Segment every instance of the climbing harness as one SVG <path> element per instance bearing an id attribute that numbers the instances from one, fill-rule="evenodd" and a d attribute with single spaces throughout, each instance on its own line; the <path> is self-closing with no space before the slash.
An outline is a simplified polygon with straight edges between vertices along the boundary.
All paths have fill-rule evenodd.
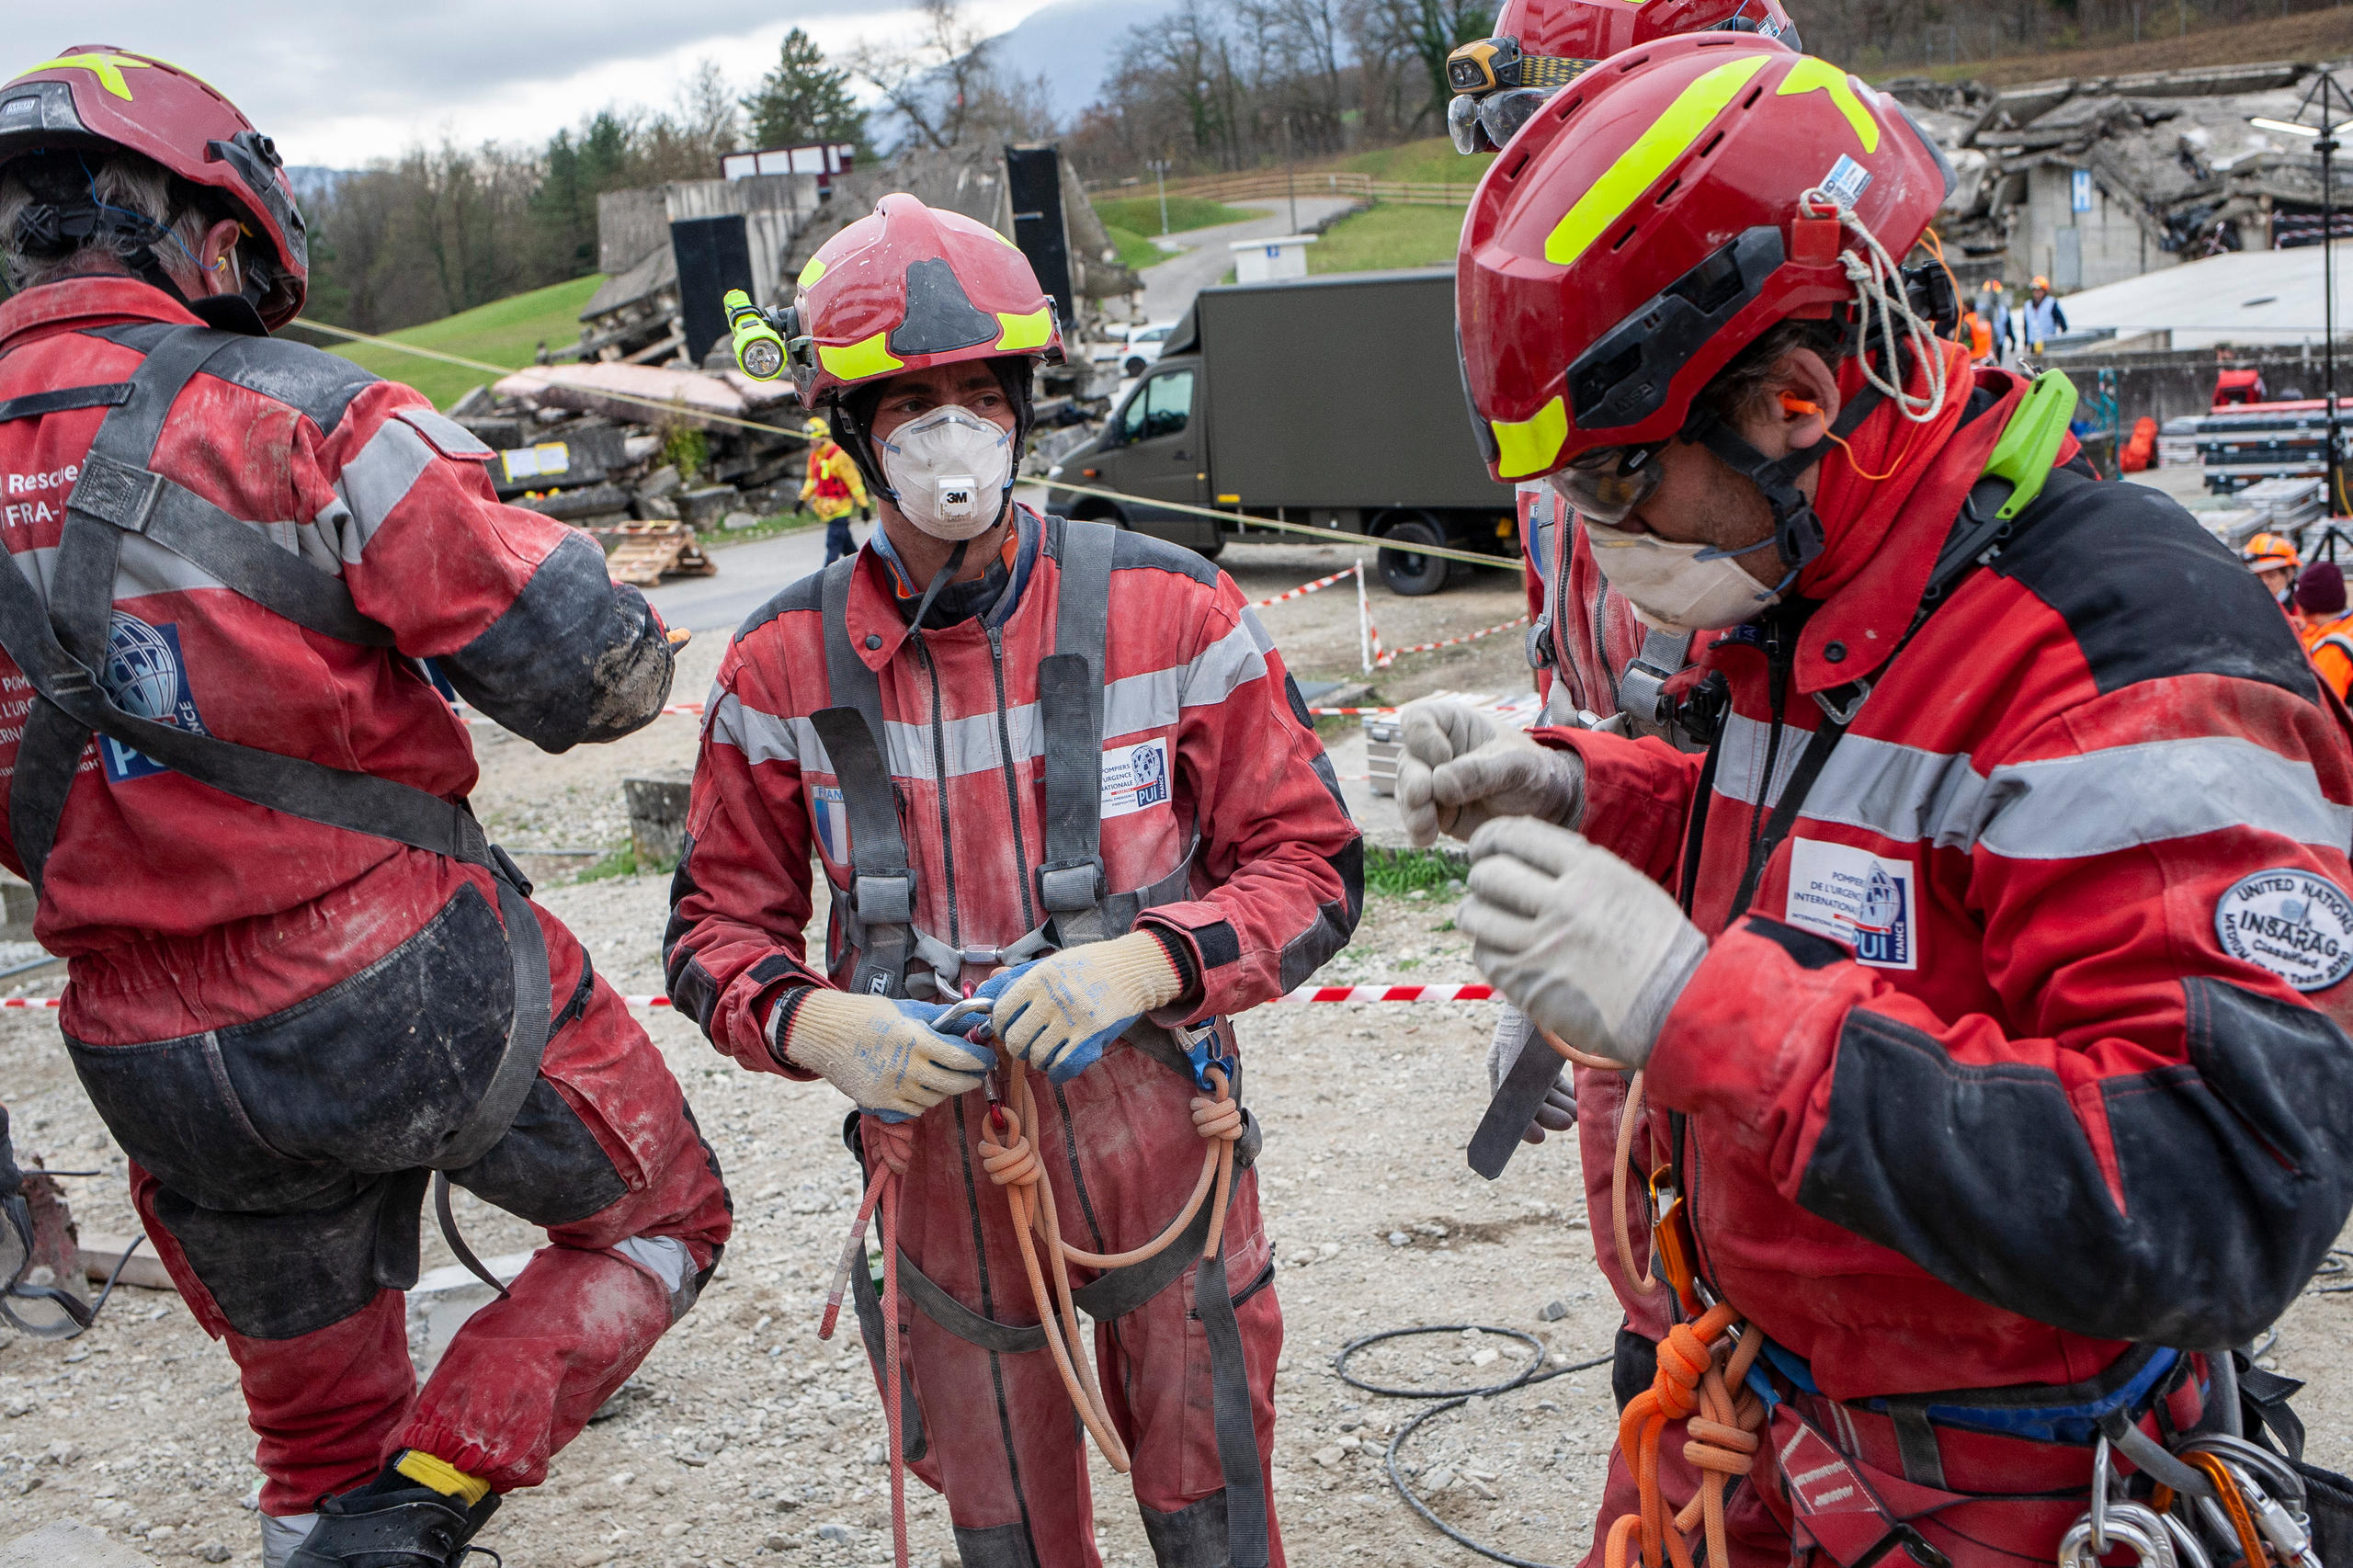
<path id="1" fill-rule="evenodd" d="M 1240 1103 L 1238 1074 L 1222 1019 L 1174 1032 L 1140 1021 L 1124 1040 L 1193 1082 L 1193 1121 L 1204 1142 L 1202 1169 L 1185 1205 L 1152 1243 L 1125 1253 L 1097 1255 L 1063 1241 L 1037 1145 L 1039 1114 L 1025 1064 L 1008 1059 L 995 1075 L 979 1140 L 982 1166 L 1006 1196 L 1038 1320 L 1032 1324 L 1002 1324 L 962 1304 L 899 1250 L 895 1212 L 914 1125 L 856 1115 L 845 1131 L 868 1168 L 868 1192 L 841 1257 L 821 1334 L 831 1335 L 845 1293 L 852 1299 L 889 1407 L 896 1561 L 904 1565 L 904 1461 L 926 1451 L 920 1415 L 900 1369 L 899 1324 L 903 1303 L 965 1342 L 997 1354 L 1049 1353 L 1082 1422 L 1116 1471 L 1130 1464 L 1081 1343 L 1078 1312 L 1101 1324 L 1144 1305 L 1195 1267 L 1194 1312 L 1206 1332 L 1230 1560 L 1234 1568 L 1263 1568 L 1268 1558 L 1268 1513 L 1236 1309 L 1272 1280 L 1272 1264 L 1236 1291 L 1226 1278 L 1221 1240 L 1238 1171 L 1253 1164 L 1261 1137 Z M 1041 923 L 1014 942 L 983 949 L 941 938 L 915 925 L 916 885 L 881 737 L 887 733 L 880 678 L 851 642 L 847 609 L 858 558 L 847 557 L 826 569 L 819 591 L 831 705 L 812 716 L 849 815 L 849 886 L 835 890 L 856 992 L 896 997 L 922 989 L 951 1003 L 933 1027 L 945 1030 L 979 1027 L 987 1005 L 955 994 L 965 969 L 1009 967 L 1062 949 L 1125 934 L 1143 910 L 1188 897 L 1199 832 L 1166 876 L 1139 890 L 1112 891 L 1100 847 L 1107 620 L 1118 530 L 1102 524 L 1048 517 L 1039 548 L 1059 562 L 1054 653 L 1039 662 L 1038 705 L 1043 742 L 1046 845 L 1030 880 Z M 881 1215 L 883 1271 L 880 1295 L 864 1259 L 866 1228 Z M 1102 1271 L 1083 1287 L 1069 1283 L 1072 1264 Z M 908 634 L 927 664 L 920 630 Z"/>
<path id="2" fill-rule="evenodd" d="M 11 835 L 38 890 L 80 761 L 94 734 L 227 795 L 301 819 L 406 845 L 490 871 L 513 966 L 514 994 L 509 1033 L 481 1098 L 432 1159 L 437 1216 L 457 1258 L 503 1297 L 506 1290 L 460 1239 L 449 1207 L 447 1172 L 474 1165 L 508 1132 L 536 1078 L 550 1030 L 551 983 L 543 935 L 528 898 L 532 886 L 465 806 L 396 781 L 236 744 L 125 709 L 106 682 L 119 622 L 114 602 L 117 564 L 126 551 L 166 551 L 231 591 L 322 637 L 391 651 L 393 633 L 359 612 L 342 580 L 271 542 L 265 528 L 236 517 L 149 467 L 173 403 L 200 370 L 234 379 L 252 370 L 250 356 L 277 347 L 262 340 L 203 327 L 147 324 L 95 329 L 89 334 L 145 355 L 129 382 L 53 391 L 0 403 L 0 421 L 90 406 L 108 408 L 69 495 L 45 607 L 22 571 L 0 571 L 0 644 L 38 694 L 26 718 L 7 805 Z M 469 432 L 427 409 L 393 411 L 446 452 L 491 456 Z"/>
<path id="3" fill-rule="evenodd" d="M 1006 1193 L 1038 1321 L 1029 1348 L 1050 1352 L 1075 1411 L 1114 1472 L 1127 1474 L 1131 1461 L 1095 1380 L 1077 1314 L 1083 1303 L 1099 1322 L 1108 1314 L 1070 1284 L 1069 1265 L 1097 1269 L 1098 1288 L 1165 1255 L 1199 1256 L 1198 1312 L 1210 1334 L 1213 1366 L 1223 1353 L 1238 1366 L 1241 1349 L 1232 1301 L 1220 1314 L 1211 1303 L 1226 1298 L 1222 1262 L 1222 1225 L 1233 1186 L 1236 1151 L 1247 1123 L 1231 1091 L 1231 1062 L 1205 1059 L 1191 1119 L 1205 1145 L 1201 1173 L 1185 1206 L 1152 1242 L 1126 1252 L 1101 1255 L 1072 1245 L 1062 1235 L 1054 1198 L 1034 1144 L 1039 1119 L 1029 1073 L 1022 1060 L 1007 1055 L 1003 1063 L 1004 1094 L 993 1096 L 981 1130 L 981 1162 L 991 1182 Z M 904 1506 L 905 1399 L 900 1335 L 901 1279 L 915 1267 L 898 1251 L 898 1205 L 913 1145 L 914 1122 L 865 1114 L 857 1119 L 861 1147 L 871 1155 L 871 1175 L 829 1290 L 819 1337 L 831 1339 L 847 1281 L 868 1278 L 864 1241 L 869 1222 L 880 1215 L 883 1276 L 879 1306 L 895 1562 L 901 1568 L 908 1562 Z M 1238 1440 L 1224 1379 L 1214 1387 L 1220 1460 L 1228 1478 L 1229 1532 L 1250 1528 L 1248 1496 L 1256 1496 L 1256 1565 L 1267 1559 L 1264 1496 L 1233 1494 L 1236 1465 L 1246 1464 L 1255 1479 L 1257 1460 L 1245 1387 L 1241 1390 Z M 967 998 L 941 1016 L 935 1028 L 984 1024 L 987 1003 Z M 1236 1565 L 1245 1562 L 1245 1536 L 1232 1553 Z M 958 1329 L 926 1301 L 926 1309 L 953 1333 Z"/>

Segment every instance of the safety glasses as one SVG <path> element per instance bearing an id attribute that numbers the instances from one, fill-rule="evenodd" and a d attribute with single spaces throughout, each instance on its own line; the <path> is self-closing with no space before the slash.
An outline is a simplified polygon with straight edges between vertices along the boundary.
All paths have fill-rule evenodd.
<path id="1" fill-rule="evenodd" d="M 1656 460 L 1665 444 L 1654 444 L 1597 449 L 1579 454 L 1564 468 L 1548 476 L 1548 483 L 1565 502 L 1586 519 L 1611 528 L 1620 527 L 1628 517 L 1655 493 L 1663 481 L 1663 465 Z"/>
<path id="2" fill-rule="evenodd" d="M 50 1279 L 47 1267 L 35 1269 L 32 1263 L 33 1226 L 28 1203 L 20 1194 L 0 1199 L 0 1318 L 21 1333 L 39 1338 L 64 1338 L 83 1332 L 94 1321 L 96 1310 Z"/>

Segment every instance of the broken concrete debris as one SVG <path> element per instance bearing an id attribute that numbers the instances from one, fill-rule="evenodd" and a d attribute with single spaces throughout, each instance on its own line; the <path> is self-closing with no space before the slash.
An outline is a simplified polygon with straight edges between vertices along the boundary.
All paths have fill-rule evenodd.
<path id="1" fill-rule="evenodd" d="M 2294 121 L 2319 67 L 2288 62 L 2041 82 L 2004 88 L 1907 77 L 1885 85 L 1945 150 L 1960 182 L 1938 220 L 1948 256 L 1965 288 L 1998 277 L 2015 290 L 2040 274 L 2064 294 L 2226 251 L 2316 243 L 2322 194 L 2320 161 L 2311 142 L 2256 128 L 2254 117 Z"/>

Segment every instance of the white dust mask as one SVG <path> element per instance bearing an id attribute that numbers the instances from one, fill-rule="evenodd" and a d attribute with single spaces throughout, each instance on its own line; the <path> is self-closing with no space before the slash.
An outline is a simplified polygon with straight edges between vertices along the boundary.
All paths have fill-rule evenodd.
<path id="1" fill-rule="evenodd" d="M 882 472 L 896 494 L 898 509 L 924 533 L 946 540 L 971 540 L 993 527 L 1001 513 L 1013 468 L 1010 432 L 959 405 L 947 405 L 913 421 L 876 445 Z"/>
<path id="2" fill-rule="evenodd" d="M 1728 552 L 1705 544 L 1670 542 L 1651 535 L 1611 528 L 1588 519 L 1584 519 L 1601 574 L 1630 602 L 1640 620 L 1657 630 L 1686 632 L 1727 628 L 1751 620 L 1779 601 L 1790 579 L 1774 588 L 1765 587 L 1740 564 L 1737 557 L 1774 546 L 1770 537 L 1745 550 Z"/>

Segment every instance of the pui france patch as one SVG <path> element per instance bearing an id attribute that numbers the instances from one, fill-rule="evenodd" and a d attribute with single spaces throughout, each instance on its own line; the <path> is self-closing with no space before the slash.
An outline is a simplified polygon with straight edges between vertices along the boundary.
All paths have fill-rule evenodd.
<path id="1" fill-rule="evenodd" d="M 2272 971 L 2299 992 L 2314 992 L 2333 986 L 2353 972 L 2353 899 L 2326 879 L 2305 870 L 2285 868 L 2251 874 L 2230 888 L 2217 903 L 2216 929 L 2221 945 L 2231 956 Z"/>
<path id="2" fill-rule="evenodd" d="M 1102 752 L 1100 816 L 1107 820 L 1169 802 L 1170 793 L 1167 740 L 1163 736 L 1140 744 L 1114 745 Z"/>
<path id="3" fill-rule="evenodd" d="M 1910 861 L 1885 858 L 1854 846 L 1798 838 L 1792 846 L 1785 918 L 1788 923 L 1852 947 L 1858 961 L 1868 966 L 1908 970 L 1918 968 L 1915 873 Z"/>

